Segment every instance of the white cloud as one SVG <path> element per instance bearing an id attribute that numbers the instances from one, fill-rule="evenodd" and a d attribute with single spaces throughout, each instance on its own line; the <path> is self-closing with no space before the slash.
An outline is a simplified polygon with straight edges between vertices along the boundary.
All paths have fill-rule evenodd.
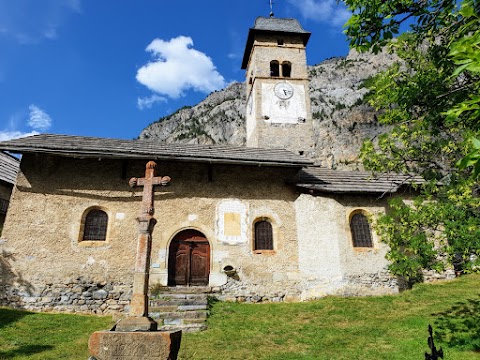
<path id="1" fill-rule="evenodd" d="M 51 25 L 44 31 L 43 36 L 48 39 L 53 39 L 57 38 L 58 35 L 55 26 Z"/>
<path id="2" fill-rule="evenodd" d="M 13 38 L 18 42 L 22 44 L 34 44 L 39 42 L 44 39 L 55 39 L 58 35 L 58 31 L 67 21 L 69 16 L 73 13 L 78 14 L 82 12 L 81 7 L 81 0 L 51 0 L 43 1 L 21 0 L 0 0 L 0 35 Z"/>
<path id="3" fill-rule="evenodd" d="M 29 106 L 29 112 L 28 117 L 26 120 L 27 115 L 25 110 L 14 114 L 7 120 L 7 128 L 3 130 L 0 130 L 0 141 L 4 141 L 12 139 L 20 138 L 39 134 L 40 132 L 48 130 L 52 125 L 52 119 L 46 112 L 37 106 L 33 104 Z M 32 130 L 20 130 L 19 127 L 25 127 L 25 122 Z"/>
<path id="4" fill-rule="evenodd" d="M 138 98 L 137 100 L 137 104 L 138 108 L 142 110 L 147 108 L 151 108 L 155 103 L 163 102 L 167 102 L 167 98 L 158 95 L 156 94 L 151 95 L 153 96 L 142 98 Z"/>
<path id="5" fill-rule="evenodd" d="M 225 85 L 225 79 L 217 70 L 211 59 L 205 54 L 197 50 L 193 49 L 193 42 L 190 37 L 180 36 L 167 41 L 157 39 L 153 40 L 145 50 L 152 53 L 153 60 L 140 68 L 137 73 L 136 78 L 139 82 L 147 87 L 152 91 L 158 94 L 165 95 L 171 98 L 177 98 L 184 95 L 184 92 L 191 89 L 201 92 L 208 93 L 212 91 L 222 89 Z"/>
<path id="6" fill-rule="evenodd" d="M 20 138 L 29 136 L 38 135 L 39 133 L 35 131 L 24 133 L 26 132 L 3 130 L 5 131 L 0 131 L 0 141 L 5 141 Z"/>
<path id="7" fill-rule="evenodd" d="M 29 105 L 29 112 L 30 110 L 28 124 L 32 129 L 42 131 L 46 131 L 51 127 L 52 121 L 51 117 L 43 110 L 35 105 Z"/>
<path id="8" fill-rule="evenodd" d="M 81 0 L 63 0 L 65 6 L 75 12 L 80 13 L 82 12 L 81 4 Z"/>
<path id="9" fill-rule="evenodd" d="M 351 14 L 345 7 L 345 6 L 337 2 L 337 0 L 288 0 L 289 3 L 298 9 L 304 18 L 318 21 L 328 23 L 335 26 L 343 25 L 349 18 Z"/>

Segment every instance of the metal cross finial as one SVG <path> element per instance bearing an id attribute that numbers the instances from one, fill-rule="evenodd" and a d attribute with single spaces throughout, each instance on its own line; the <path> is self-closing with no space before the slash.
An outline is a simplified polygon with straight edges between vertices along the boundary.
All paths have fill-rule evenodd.
<path id="1" fill-rule="evenodd" d="M 270 0 L 270 17 L 274 17 L 273 6 L 273 2 L 274 1 Z"/>

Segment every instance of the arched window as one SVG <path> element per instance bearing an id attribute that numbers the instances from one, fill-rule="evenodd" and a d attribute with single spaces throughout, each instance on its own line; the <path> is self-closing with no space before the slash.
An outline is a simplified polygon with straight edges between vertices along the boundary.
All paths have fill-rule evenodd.
<path id="1" fill-rule="evenodd" d="M 278 77 L 280 76 L 279 69 L 279 62 L 275 60 L 274 60 L 270 62 L 270 76 L 274 77 Z"/>
<path id="2" fill-rule="evenodd" d="M 372 238 L 370 227 L 367 217 L 361 213 L 356 213 L 351 216 L 350 222 L 350 226 L 352 237 L 354 247 L 373 247 Z"/>
<path id="3" fill-rule="evenodd" d="M 255 223 L 254 230 L 255 235 L 254 244 L 254 250 L 273 250 L 273 237 L 272 226 L 269 221 L 259 221 Z"/>
<path id="4" fill-rule="evenodd" d="M 285 77 L 291 77 L 291 63 L 287 61 L 286 61 L 282 63 L 282 76 Z"/>
<path id="5" fill-rule="evenodd" d="M 108 220 L 108 215 L 104 211 L 97 209 L 93 209 L 87 213 L 84 224 L 83 239 L 85 241 L 105 241 L 106 239 Z"/>

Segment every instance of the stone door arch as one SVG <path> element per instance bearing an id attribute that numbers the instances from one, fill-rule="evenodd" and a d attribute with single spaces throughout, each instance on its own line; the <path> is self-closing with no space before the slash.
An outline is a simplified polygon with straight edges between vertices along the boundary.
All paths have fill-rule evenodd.
<path id="1" fill-rule="evenodd" d="M 169 247 L 168 276 L 168 286 L 207 286 L 209 281 L 210 265 L 210 245 L 204 234 L 196 230 L 189 229 L 182 231 L 175 236 L 172 240 Z"/>

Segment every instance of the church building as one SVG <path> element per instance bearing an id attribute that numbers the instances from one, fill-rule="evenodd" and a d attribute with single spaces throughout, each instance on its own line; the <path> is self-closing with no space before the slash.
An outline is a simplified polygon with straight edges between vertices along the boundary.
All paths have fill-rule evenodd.
<path id="1" fill-rule="evenodd" d="M 387 197 L 404 195 L 408 176 L 374 175 L 367 172 L 337 171 L 315 166 L 312 156 L 315 145 L 310 105 L 306 50 L 310 33 L 304 30 L 297 20 L 259 17 L 249 31 L 242 66 L 246 71 L 247 93 L 246 123 L 247 147 L 160 144 L 152 140 L 126 140 L 45 134 L 1 142 L 0 149 L 23 155 L 0 242 L 0 304 L 36 310 L 107 313 L 124 312 L 131 296 L 137 237 L 137 218 L 142 202 L 142 189 L 129 187 L 129 178 L 143 176 L 147 161 L 157 162 L 157 175 L 171 177 L 170 185 L 156 188 L 154 199 L 156 224 L 153 231 L 150 265 L 150 287 L 211 287 L 220 299 L 238 301 L 299 301 L 330 295 L 365 295 L 397 292 L 396 279 L 389 275 L 385 258 L 387 249 L 372 229 L 371 220 L 387 211 Z M 92 285 L 99 291 L 89 292 Z"/>

